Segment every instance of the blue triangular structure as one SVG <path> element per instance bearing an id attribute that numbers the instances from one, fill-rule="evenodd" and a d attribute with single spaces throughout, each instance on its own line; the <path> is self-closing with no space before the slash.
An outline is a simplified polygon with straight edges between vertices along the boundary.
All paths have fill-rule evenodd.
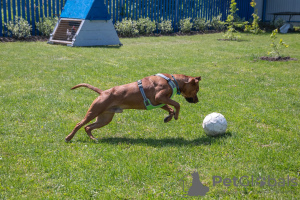
<path id="1" fill-rule="evenodd" d="M 104 1 L 105 0 L 67 0 L 67 1 L 62 12 L 60 17 L 63 18 L 85 19 L 88 20 L 107 20 L 111 19 L 111 17 L 108 13 L 107 7 L 105 6 Z"/>
<path id="2" fill-rule="evenodd" d="M 107 7 L 104 3 L 104 0 L 67 0 L 64 7 L 59 20 L 53 32 L 50 36 L 49 43 L 54 44 L 64 44 L 70 46 L 90 46 L 113 45 L 122 45 L 120 42 L 115 29 L 112 22 L 111 17 L 108 13 Z"/>

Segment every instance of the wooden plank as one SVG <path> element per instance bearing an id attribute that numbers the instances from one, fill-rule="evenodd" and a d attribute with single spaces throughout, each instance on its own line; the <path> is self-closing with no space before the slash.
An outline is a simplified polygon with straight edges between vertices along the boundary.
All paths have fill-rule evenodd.
<path id="1" fill-rule="evenodd" d="M 2 34 L 3 30 L 2 19 L 2 5 L 0 2 L 0 35 L 2 38 L 3 34 L 3 32 Z"/>
<path id="2" fill-rule="evenodd" d="M 31 15 L 32 23 L 31 21 L 32 29 L 32 35 L 35 35 L 35 24 L 34 9 L 34 0 L 31 0 Z"/>
<path id="3" fill-rule="evenodd" d="M 44 0 L 39 0 L 40 13 L 39 17 L 42 19 L 44 17 L 43 10 L 43 2 L 42 1 Z"/>
<path id="4" fill-rule="evenodd" d="M 12 0 L 12 12 L 13 14 L 12 19 L 15 19 L 16 17 L 16 4 L 15 0 Z"/>
<path id="5" fill-rule="evenodd" d="M 35 14 L 36 18 L 34 23 L 35 25 L 35 22 L 39 22 L 39 12 L 38 7 L 39 9 L 38 4 L 38 0 L 35 0 Z M 39 35 L 39 31 L 37 29 L 36 31 L 36 35 Z"/>
<path id="6" fill-rule="evenodd" d="M 48 17 L 52 16 L 51 7 L 52 7 L 51 4 L 51 0 L 48 0 Z"/>
<path id="7" fill-rule="evenodd" d="M 43 0 L 44 5 L 43 9 L 44 7 L 44 16 L 47 17 L 48 17 L 47 14 L 47 9 L 48 7 L 47 0 Z"/>
<path id="8" fill-rule="evenodd" d="M 18 17 L 21 17 L 21 0 L 17 0 L 17 9 Z"/>
<path id="9" fill-rule="evenodd" d="M 22 9 L 22 18 L 25 19 L 25 0 L 22 0 L 22 7 L 21 5 Z"/>
<path id="10" fill-rule="evenodd" d="M 7 0 L 7 4 L 8 14 L 8 21 L 11 21 L 12 20 L 11 15 L 11 0 Z"/>
<path id="11" fill-rule="evenodd" d="M 59 0 L 56 0 L 56 14 L 55 12 L 56 16 L 59 16 Z"/>
<path id="12" fill-rule="evenodd" d="M 26 0 L 26 10 L 27 18 L 26 18 L 29 24 L 31 24 L 30 19 L 30 7 L 29 0 Z"/>
<path id="13" fill-rule="evenodd" d="M 68 41 L 54 40 L 50 40 L 50 42 L 61 44 L 72 44 L 72 41 Z"/>

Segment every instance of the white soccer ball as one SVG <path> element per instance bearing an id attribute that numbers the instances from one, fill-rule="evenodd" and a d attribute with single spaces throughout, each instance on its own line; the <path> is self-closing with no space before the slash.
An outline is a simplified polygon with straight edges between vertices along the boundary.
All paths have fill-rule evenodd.
<path id="1" fill-rule="evenodd" d="M 225 132 L 227 128 L 227 122 L 225 118 L 222 114 L 214 112 L 206 116 L 204 120 L 202 125 L 205 132 L 208 136 L 217 136 L 225 133 Z"/>

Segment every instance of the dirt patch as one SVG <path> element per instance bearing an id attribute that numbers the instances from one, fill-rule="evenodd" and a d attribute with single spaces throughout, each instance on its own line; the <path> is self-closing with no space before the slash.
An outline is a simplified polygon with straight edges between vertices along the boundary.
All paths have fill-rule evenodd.
<path id="1" fill-rule="evenodd" d="M 216 39 L 219 41 L 239 41 L 241 40 L 235 39 Z"/>
<path id="2" fill-rule="evenodd" d="M 26 38 L 18 39 L 11 37 L 0 37 L 0 42 L 14 42 L 18 41 L 25 42 L 31 42 L 44 41 L 48 41 L 49 37 L 43 36 L 33 36 Z"/>
<path id="3" fill-rule="evenodd" d="M 287 57 L 260 57 L 261 60 L 272 61 L 289 61 L 294 60 L 294 61 L 298 59 L 295 58 Z"/>

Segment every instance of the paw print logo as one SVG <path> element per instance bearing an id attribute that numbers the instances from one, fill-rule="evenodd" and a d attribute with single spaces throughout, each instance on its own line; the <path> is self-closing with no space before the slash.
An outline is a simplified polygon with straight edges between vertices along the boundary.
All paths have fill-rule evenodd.
<path id="1" fill-rule="evenodd" d="M 257 182 L 261 188 L 262 187 L 266 185 L 266 183 L 265 178 L 259 177 L 257 181 Z"/>
<path id="2" fill-rule="evenodd" d="M 188 191 L 187 191 L 187 194 L 184 194 L 183 197 L 190 196 L 205 196 L 208 191 L 209 191 L 209 187 L 206 186 L 201 183 L 198 172 L 194 172 L 191 174 L 193 179 L 192 181 L 192 185 L 190 186 Z M 183 183 L 183 192 L 186 192 L 184 189 L 184 176 L 181 180 Z"/>

